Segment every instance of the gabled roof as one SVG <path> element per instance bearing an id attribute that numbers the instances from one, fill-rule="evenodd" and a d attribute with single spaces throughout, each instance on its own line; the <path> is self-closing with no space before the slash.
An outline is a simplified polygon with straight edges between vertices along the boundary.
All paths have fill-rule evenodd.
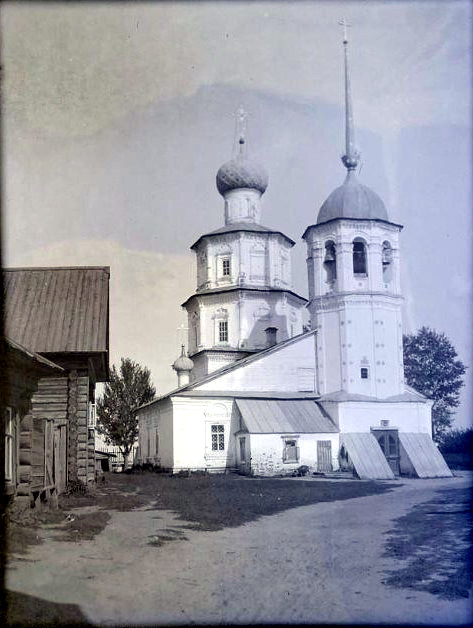
<path id="1" fill-rule="evenodd" d="M 109 316 L 109 267 L 59 267 L 55 268 L 17 268 L 4 270 L 4 284 L 5 296 L 4 303 L 6 334 L 16 342 L 34 352 L 41 353 L 95 353 L 108 352 L 109 344 L 108 320 Z"/>
<path id="2" fill-rule="evenodd" d="M 226 225 L 206 234 L 201 235 L 195 243 L 191 245 L 191 249 L 196 249 L 202 239 L 229 233 L 246 232 L 277 234 L 281 236 L 293 246 L 294 246 L 295 242 L 285 234 L 278 230 L 274 230 L 259 224 L 247 222 L 242 222 L 238 223 L 233 223 Z"/>
<path id="3" fill-rule="evenodd" d="M 328 416 L 318 405 L 316 401 L 304 399 L 294 400 L 254 399 L 243 399 L 237 397 L 235 401 L 242 416 L 243 421 L 249 433 L 256 434 L 293 433 L 338 433 L 338 429 Z"/>
<path id="4" fill-rule="evenodd" d="M 304 338 L 317 333 L 317 330 L 310 330 L 287 340 L 281 342 L 273 346 L 241 359 L 234 362 L 208 374 L 198 380 L 189 383 L 147 403 L 141 406 L 138 410 L 181 393 L 187 393 L 191 396 L 194 389 L 221 376 L 238 369 L 243 368 L 247 365 L 263 358 L 269 355 L 277 352 L 290 345 L 298 342 Z M 242 393 L 234 391 L 228 395 L 238 397 Z M 212 396 L 212 391 L 205 391 L 206 396 Z M 291 393 L 286 394 L 289 397 Z"/>

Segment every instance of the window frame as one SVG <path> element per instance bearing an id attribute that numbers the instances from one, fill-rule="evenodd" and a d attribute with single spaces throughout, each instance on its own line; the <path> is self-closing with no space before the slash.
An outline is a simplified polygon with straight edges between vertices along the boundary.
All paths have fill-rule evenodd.
<path id="1" fill-rule="evenodd" d="M 219 320 L 218 323 L 218 342 L 221 343 L 228 343 L 229 334 L 228 333 L 228 320 Z"/>
<path id="2" fill-rule="evenodd" d="M 300 461 L 300 457 L 299 436 L 282 436 L 283 444 L 283 449 L 282 458 L 283 464 L 298 464 Z M 292 452 L 295 454 L 293 458 Z M 291 452 L 291 456 L 290 457 L 289 452 Z"/>
<path id="3" fill-rule="evenodd" d="M 221 276 L 224 277 L 230 277 L 231 275 L 231 257 L 229 256 L 223 256 L 221 259 Z"/>
<path id="4" fill-rule="evenodd" d="M 217 454 L 225 452 L 225 446 L 226 442 L 225 435 L 225 425 L 222 423 L 210 423 L 210 450 L 212 454 Z M 214 435 L 215 437 L 215 448 L 214 445 Z"/>
<path id="5" fill-rule="evenodd" d="M 354 239 L 352 245 L 352 255 L 353 275 L 360 277 L 368 277 L 368 264 L 367 245 L 363 240 L 359 239 Z M 362 250 L 358 251 L 354 249 L 358 246 L 362 246 Z"/>

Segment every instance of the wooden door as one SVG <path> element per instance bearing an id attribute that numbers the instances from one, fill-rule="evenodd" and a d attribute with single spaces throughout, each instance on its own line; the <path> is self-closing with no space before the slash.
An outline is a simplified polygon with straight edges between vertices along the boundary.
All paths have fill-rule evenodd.
<path id="1" fill-rule="evenodd" d="M 390 431 L 384 431 L 375 435 L 381 448 L 395 476 L 400 476 L 400 463 L 399 442 L 398 431 L 392 430 Z"/>
<path id="2" fill-rule="evenodd" d="M 64 492 L 67 480 L 66 473 L 66 425 L 55 426 L 54 435 L 54 474 L 56 486 L 58 494 Z"/>
<path id="3" fill-rule="evenodd" d="M 332 471 L 332 463 L 331 440 L 327 441 L 317 441 L 317 471 L 323 473 Z"/>
<path id="4" fill-rule="evenodd" d="M 55 485 L 54 470 L 54 434 L 53 430 L 54 428 L 53 421 L 46 418 L 44 428 L 44 452 L 45 456 L 44 460 L 45 464 L 44 477 L 44 487 L 51 487 Z"/>

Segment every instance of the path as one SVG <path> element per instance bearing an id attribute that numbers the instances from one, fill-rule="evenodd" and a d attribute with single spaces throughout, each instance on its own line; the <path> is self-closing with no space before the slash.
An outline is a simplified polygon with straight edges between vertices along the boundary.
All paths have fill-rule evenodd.
<path id="1" fill-rule="evenodd" d="M 466 475 L 451 480 L 403 480 L 404 485 L 389 493 L 339 502 L 321 503 L 291 510 L 238 527 L 212 532 L 188 530 L 167 511 L 141 509 L 129 512 L 113 512 L 110 524 L 93 540 L 75 544 L 50 540 L 32 549 L 27 561 L 13 561 L 8 574 L 8 588 L 53 602 L 76 604 L 90 622 L 104 624 L 237 623 L 396 623 L 451 624 L 467 623 L 472 615 L 470 599 L 444 600 L 428 593 L 389 587 L 382 582 L 388 572 L 399 566 L 399 561 L 384 556 L 386 532 L 392 528 L 395 519 L 418 504 L 431 500 L 440 490 L 468 487 L 471 479 Z M 165 532 L 188 538 L 158 546 L 149 545 Z"/>

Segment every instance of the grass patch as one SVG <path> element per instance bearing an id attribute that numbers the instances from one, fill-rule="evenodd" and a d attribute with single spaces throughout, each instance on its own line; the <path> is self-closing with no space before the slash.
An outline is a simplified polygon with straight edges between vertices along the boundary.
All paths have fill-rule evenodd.
<path id="1" fill-rule="evenodd" d="M 63 541 L 71 541 L 75 542 L 87 540 L 91 540 L 105 528 L 110 518 L 110 514 L 104 510 L 99 510 L 93 513 L 73 515 L 73 520 L 67 522 L 60 527 L 60 533 L 56 536 L 56 540 Z"/>
<path id="2" fill-rule="evenodd" d="M 472 494 L 470 489 L 451 489 L 439 491 L 437 497 L 430 501 L 416 506 L 410 512 L 396 520 L 396 526 L 389 531 L 385 549 L 385 556 L 397 559 L 403 562 L 402 566 L 389 572 L 383 583 L 396 588 L 407 588 L 428 592 L 441 598 L 451 600 L 468 597 L 473 573 L 473 517 L 471 509 Z"/>
<path id="3" fill-rule="evenodd" d="M 275 514 L 295 507 L 323 502 L 341 500 L 382 493 L 393 490 L 393 486 L 380 482 L 345 481 L 341 482 L 327 480 L 309 481 L 247 478 L 236 474 L 220 475 L 192 475 L 188 477 L 169 476 L 162 474 L 143 473 L 130 475 L 118 474 L 110 478 L 110 489 L 132 486 L 138 491 L 137 499 L 152 501 L 155 509 L 164 509 L 176 512 L 179 518 L 202 530 L 217 530 L 227 527 L 235 527 L 257 519 L 262 516 Z"/>

